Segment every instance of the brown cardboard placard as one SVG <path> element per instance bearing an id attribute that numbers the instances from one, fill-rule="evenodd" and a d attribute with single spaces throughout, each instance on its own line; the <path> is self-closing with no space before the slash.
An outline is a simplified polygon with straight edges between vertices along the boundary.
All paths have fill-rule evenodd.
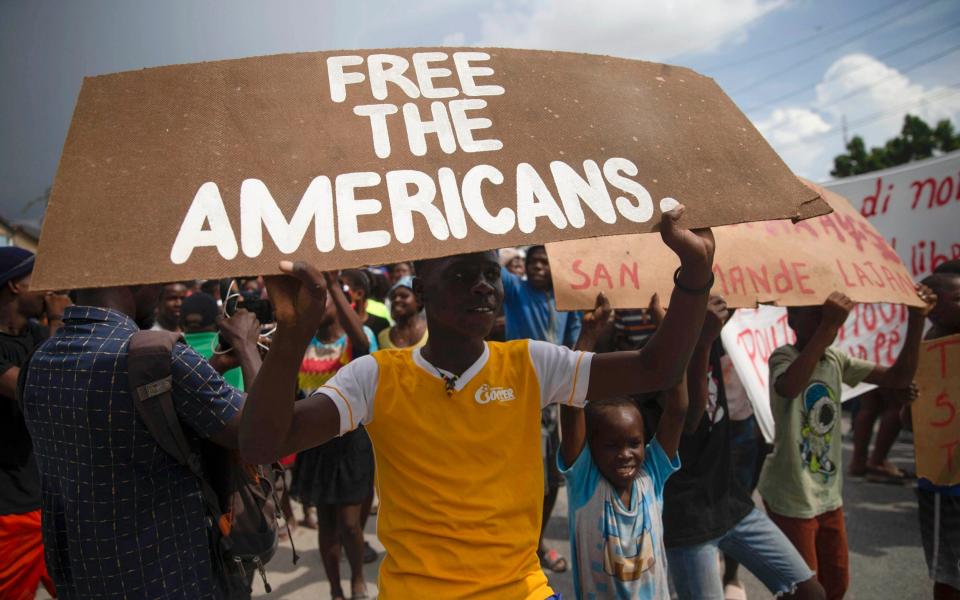
<path id="1" fill-rule="evenodd" d="M 937 485 L 960 485 L 960 334 L 922 342 L 918 369 L 914 380 L 919 388 L 919 398 L 911 405 L 917 475 L 925 478 Z"/>
<path id="2" fill-rule="evenodd" d="M 923 305 L 914 290 L 912 279 L 897 255 L 881 235 L 842 196 L 809 182 L 803 182 L 825 199 L 834 212 L 797 223 L 777 221 L 731 225 L 715 228 L 716 248 L 713 293 L 722 294 L 730 307 L 753 307 L 760 303 L 793 306 L 821 304 L 832 290 L 842 291 L 857 302 L 886 302 L 918 306 Z M 603 240 L 578 240 L 547 244 L 558 307 L 564 310 L 593 308 L 598 291 L 605 292 L 615 308 L 644 308 L 655 291 L 666 301 L 673 287 L 672 276 L 680 261 L 662 242 L 659 235 L 612 236 Z"/>
<path id="3" fill-rule="evenodd" d="M 332 269 L 564 239 L 652 231 L 674 198 L 688 206 L 685 225 L 700 226 L 804 216 L 820 210 L 817 193 L 801 185 L 747 119 L 713 81 L 684 68 L 625 59 L 560 52 L 469 48 L 421 48 L 289 54 L 156 68 L 85 78 L 66 141 L 43 226 L 33 284 L 42 289 L 89 287 L 276 272 L 279 259 L 298 258 Z"/>

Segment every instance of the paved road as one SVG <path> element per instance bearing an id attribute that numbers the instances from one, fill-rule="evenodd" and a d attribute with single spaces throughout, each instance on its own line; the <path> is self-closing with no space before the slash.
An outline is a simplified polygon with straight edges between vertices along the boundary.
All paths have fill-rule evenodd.
<path id="1" fill-rule="evenodd" d="M 916 497 L 913 488 L 876 484 L 859 479 L 846 479 L 844 486 L 844 497 L 847 520 L 852 578 L 848 599 L 890 599 L 905 600 L 930 598 L 932 587 L 928 578 L 920 541 L 916 510 Z M 297 566 L 291 565 L 289 544 L 282 547 L 269 566 L 268 578 L 274 589 L 270 595 L 262 594 L 262 583 L 256 581 L 257 598 L 312 600 L 329 598 L 329 587 L 319 560 L 315 532 L 301 528 L 295 534 L 294 540 L 302 557 Z M 567 540 L 566 496 L 562 489 L 547 532 L 548 543 L 566 556 L 570 554 Z M 901 438 L 890 456 L 901 467 L 913 467 L 912 447 L 907 439 Z M 743 578 L 750 599 L 768 599 L 774 597 L 751 575 L 744 571 Z M 572 577 L 567 574 L 549 574 L 550 583 L 567 598 L 573 598 Z M 372 596 L 375 589 L 377 562 L 366 567 L 365 571 Z M 375 535 L 375 523 L 372 518 L 366 530 L 367 539 L 379 550 L 383 551 Z M 346 561 L 341 561 L 341 575 L 348 580 L 349 573 Z M 845 465 L 850 456 L 850 445 L 848 441 L 844 445 Z M 349 593 L 349 582 L 344 580 L 344 589 Z"/>

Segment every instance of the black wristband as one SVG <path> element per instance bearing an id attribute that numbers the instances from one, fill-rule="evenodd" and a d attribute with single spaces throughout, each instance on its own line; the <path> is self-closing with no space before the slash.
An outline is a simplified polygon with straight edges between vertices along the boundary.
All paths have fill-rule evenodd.
<path id="1" fill-rule="evenodd" d="M 682 267 L 678 267 L 674 273 L 673 280 L 676 288 L 685 293 L 695 295 L 707 293 L 712 289 L 715 279 L 714 273 L 711 270 L 710 278 L 703 288 L 690 288 L 683 285 L 679 282 L 679 277 Z"/>

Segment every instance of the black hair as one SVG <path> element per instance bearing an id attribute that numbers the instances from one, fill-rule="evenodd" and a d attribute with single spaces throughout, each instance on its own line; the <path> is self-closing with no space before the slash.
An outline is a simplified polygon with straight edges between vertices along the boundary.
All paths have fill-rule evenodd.
<path id="1" fill-rule="evenodd" d="M 370 293 L 368 297 L 378 301 L 383 302 L 390 287 L 390 282 L 387 276 L 381 272 L 376 270 L 370 270 L 366 273 L 369 277 L 371 282 Z"/>
<path id="2" fill-rule="evenodd" d="M 547 253 L 544 245 L 533 245 L 527 248 L 524 260 L 525 265 L 528 265 L 531 259 L 532 254 L 535 252 L 541 251 L 545 254 Z"/>
<path id="3" fill-rule="evenodd" d="M 934 269 L 934 274 L 947 274 L 960 275 L 960 259 L 954 259 L 943 263 Z"/>
<path id="4" fill-rule="evenodd" d="M 362 290 L 364 293 L 364 297 L 369 297 L 371 289 L 370 280 L 366 273 L 362 270 L 358 269 L 348 269 L 341 272 L 341 277 L 347 281 L 351 288 Z"/>
<path id="5" fill-rule="evenodd" d="M 601 414 L 607 410 L 623 406 L 630 406 L 637 410 L 642 420 L 642 414 L 634 398 L 627 396 L 617 396 L 597 401 L 589 401 L 586 405 L 584 411 L 586 433 L 587 439 L 592 438 L 597 426 Z"/>
<path id="6" fill-rule="evenodd" d="M 208 294 L 212 296 L 216 296 L 219 292 L 219 280 L 213 279 L 205 280 L 200 286 L 201 292 Z"/>
<path id="7" fill-rule="evenodd" d="M 935 272 L 922 280 L 921 283 L 929 288 L 936 293 L 939 294 L 943 293 L 950 284 L 960 278 L 960 272 L 956 273 L 947 271 L 943 272 Z"/>
<path id="8" fill-rule="evenodd" d="M 187 320 L 187 316 L 195 314 L 200 316 L 200 321 L 194 325 L 200 327 L 209 327 L 215 325 L 217 316 L 219 312 L 217 303 L 213 296 L 202 292 L 198 292 L 184 299 L 181 310 L 180 322 L 185 325 L 188 324 Z"/>

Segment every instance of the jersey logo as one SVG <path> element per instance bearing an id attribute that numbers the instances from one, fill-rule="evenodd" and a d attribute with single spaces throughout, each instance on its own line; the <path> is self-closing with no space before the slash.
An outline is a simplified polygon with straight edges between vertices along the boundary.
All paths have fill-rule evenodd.
<path id="1" fill-rule="evenodd" d="M 488 384 L 482 384 L 478 389 L 475 395 L 475 400 L 479 405 L 487 404 L 494 401 L 502 402 L 508 402 L 516 399 L 513 388 L 493 387 Z"/>

